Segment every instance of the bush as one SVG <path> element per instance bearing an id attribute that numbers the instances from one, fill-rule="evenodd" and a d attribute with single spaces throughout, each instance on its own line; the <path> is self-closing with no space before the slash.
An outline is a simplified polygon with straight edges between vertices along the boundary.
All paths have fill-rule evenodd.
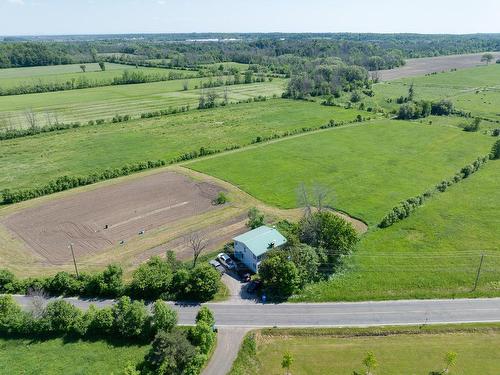
<path id="1" fill-rule="evenodd" d="M 19 333 L 22 331 L 25 321 L 25 315 L 22 311 L 20 306 L 15 302 L 13 297 L 9 295 L 0 295 L 0 334 L 12 334 Z"/>
<path id="2" fill-rule="evenodd" d="M 153 308 L 152 310 L 153 314 L 152 318 L 153 330 L 157 332 L 160 331 L 170 332 L 177 324 L 177 312 L 174 310 L 162 300 L 158 300 L 153 304 Z"/>
<path id="3" fill-rule="evenodd" d="M 163 294 L 168 293 L 172 278 L 172 271 L 169 265 L 158 256 L 153 257 L 134 271 L 131 286 L 131 290 L 134 295 L 149 300 L 153 300 L 158 298 Z"/>
<path id="4" fill-rule="evenodd" d="M 490 156 L 491 159 L 500 159 L 500 140 L 497 140 L 492 147 L 491 153 Z"/>
<path id="5" fill-rule="evenodd" d="M 452 114 L 454 112 L 454 108 L 453 103 L 449 100 L 445 99 L 438 102 L 433 102 L 432 104 L 431 113 L 432 115 L 445 116 Z"/>
<path id="6" fill-rule="evenodd" d="M 264 225 L 264 216 L 256 207 L 252 207 L 248 212 L 248 220 L 246 224 L 248 228 L 255 229 L 263 225 Z"/>
<path id="7" fill-rule="evenodd" d="M 82 283 L 73 276 L 66 272 L 62 271 L 57 273 L 54 277 L 50 278 L 46 284 L 46 291 L 52 295 L 59 296 L 65 295 L 70 296 L 79 295 L 81 291 L 82 287 Z"/>
<path id="8" fill-rule="evenodd" d="M 166 332 L 160 331 L 156 336 L 152 343 L 152 347 L 146 357 L 143 365 L 144 373 L 149 374 L 156 374 L 161 375 L 165 374 L 174 375 L 184 375 L 186 370 L 196 354 L 195 348 L 189 341 L 184 333 L 175 328 L 172 332 Z"/>
<path id="9" fill-rule="evenodd" d="M 479 131 L 480 127 L 481 119 L 476 117 L 471 123 L 464 126 L 464 131 L 471 132 L 475 132 Z"/>
<path id="10" fill-rule="evenodd" d="M 222 205 L 228 202 L 228 199 L 225 193 L 220 191 L 217 197 L 214 201 L 214 204 L 218 205 Z"/>
<path id="11" fill-rule="evenodd" d="M 114 327 L 119 335 L 128 338 L 140 337 L 143 333 L 148 318 L 148 314 L 144 303 L 137 301 L 132 302 L 130 298 L 126 296 L 122 296 L 112 308 L 114 320 Z"/>
<path id="12" fill-rule="evenodd" d="M 277 250 L 267 253 L 266 258 L 259 264 L 259 276 L 263 283 L 263 287 L 270 295 L 270 296 L 278 299 L 287 298 L 297 291 L 301 284 L 300 276 L 296 266 L 290 259 L 289 261 L 287 254 L 282 250 Z"/>
<path id="13" fill-rule="evenodd" d="M 66 334 L 70 333 L 82 314 L 78 308 L 63 300 L 56 300 L 48 303 L 41 318 L 37 323 L 37 325 L 40 329 L 41 333 L 47 333 Z"/>
<path id="14" fill-rule="evenodd" d="M 358 236 L 352 224 L 346 221 L 337 215 L 329 211 L 320 211 L 305 217 L 299 222 L 299 237 L 302 242 L 317 248 L 325 248 L 328 258 L 328 262 L 333 265 L 337 263 L 342 256 L 350 253 L 354 248 L 358 240 Z"/>
<path id="15" fill-rule="evenodd" d="M 221 276 L 217 270 L 207 264 L 203 264 L 191 270 L 185 297 L 199 301 L 204 302 L 212 299 L 218 291 Z"/>

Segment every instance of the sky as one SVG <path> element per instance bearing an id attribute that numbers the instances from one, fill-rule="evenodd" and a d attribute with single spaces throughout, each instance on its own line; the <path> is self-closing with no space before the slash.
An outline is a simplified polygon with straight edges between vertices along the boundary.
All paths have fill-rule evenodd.
<path id="1" fill-rule="evenodd" d="M 216 32 L 313 32 L 444 33 L 458 34 L 475 33 L 500 33 L 500 0 L 309 0 L 127 0 L 0 0 L 0 35 L 54 35 L 87 34 L 154 33 Z"/>

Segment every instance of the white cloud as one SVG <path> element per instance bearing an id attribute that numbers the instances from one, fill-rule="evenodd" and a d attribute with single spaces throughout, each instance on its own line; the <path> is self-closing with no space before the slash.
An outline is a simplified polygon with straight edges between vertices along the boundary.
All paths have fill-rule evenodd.
<path id="1" fill-rule="evenodd" d="M 166 1 L 164 0 L 157 0 L 157 3 L 160 5 L 165 5 L 166 3 Z"/>
<path id="2" fill-rule="evenodd" d="M 8 0 L 6 1 L 12 4 L 20 5 L 24 5 L 25 4 L 24 0 Z"/>

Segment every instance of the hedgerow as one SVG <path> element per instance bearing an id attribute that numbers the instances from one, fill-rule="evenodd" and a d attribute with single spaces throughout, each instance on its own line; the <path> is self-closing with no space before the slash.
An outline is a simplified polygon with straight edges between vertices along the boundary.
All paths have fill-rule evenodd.
<path id="1" fill-rule="evenodd" d="M 493 159 L 493 153 L 490 154 L 483 157 L 479 157 L 472 163 L 465 166 L 450 179 L 444 180 L 437 184 L 433 189 L 429 190 L 422 194 L 414 197 L 409 198 L 401 202 L 396 206 L 392 208 L 390 212 L 383 218 L 379 224 L 379 228 L 385 228 L 410 216 L 412 212 L 425 203 L 426 200 L 439 192 L 445 192 L 449 186 L 459 182 L 463 179 L 467 178 L 481 168 L 489 159 Z"/>
<path id="2" fill-rule="evenodd" d="M 0 270 L 0 293 L 15 294 L 28 294 L 33 291 L 42 291 L 49 296 L 82 296 L 96 298 L 116 298 L 124 295 L 147 300 L 154 300 L 158 298 L 180 300 L 206 301 L 212 299 L 219 289 L 220 274 L 206 263 L 194 268 L 188 268 L 184 265 L 174 268 L 169 262 L 158 257 L 153 257 L 147 262 L 138 267 L 134 272 L 131 283 L 127 284 L 123 283 L 123 272 L 120 266 L 114 265 L 108 265 L 102 272 L 92 273 L 82 273 L 77 276 L 64 271 L 58 272 L 53 277 L 18 279 L 9 270 Z"/>

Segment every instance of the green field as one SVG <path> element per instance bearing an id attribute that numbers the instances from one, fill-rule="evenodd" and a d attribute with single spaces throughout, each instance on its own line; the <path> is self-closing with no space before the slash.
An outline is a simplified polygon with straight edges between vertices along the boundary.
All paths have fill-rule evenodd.
<path id="1" fill-rule="evenodd" d="M 64 374 L 68 375 L 105 374 L 121 374 L 124 368 L 128 363 L 135 364 L 141 362 L 149 347 L 136 345 L 116 346 L 101 341 L 91 342 L 80 341 L 72 342 L 66 342 L 62 339 L 53 339 L 45 341 L 14 339 L 0 339 L 0 373 L 16 375 L 42 375 Z"/>
<path id="2" fill-rule="evenodd" d="M 357 126 L 336 129 L 288 140 L 235 154 L 195 162 L 188 167 L 231 182 L 266 203 L 283 208 L 292 208 L 297 206 L 297 189 L 301 183 L 308 185 L 318 184 L 326 186 L 332 190 L 334 197 L 329 203 L 334 207 L 364 220 L 372 226 L 379 223 L 382 217 L 401 200 L 422 193 L 444 179 L 453 176 L 457 170 L 488 152 L 493 142 L 491 137 L 463 132 L 453 127 L 439 126 L 437 120 L 431 125 L 412 122 L 379 120 Z"/>
<path id="3" fill-rule="evenodd" d="M 327 282 L 310 285 L 294 299 L 312 301 L 395 299 L 405 298 L 416 298 L 500 296 L 500 219 L 498 215 L 498 203 L 500 199 L 500 161 L 492 160 L 472 176 L 453 186 L 447 191 L 433 198 L 417 210 L 407 219 L 385 229 L 375 229 L 364 235 L 356 252 L 347 262 L 346 272 Z M 485 254 L 482 270 L 477 289 L 472 292 L 481 254 Z"/>
<path id="4" fill-rule="evenodd" d="M 426 76 L 402 79 L 380 83 L 373 86 L 375 94 L 374 98 L 367 98 L 367 103 L 375 103 L 380 106 L 389 109 L 394 109 L 399 106 L 394 102 L 396 98 L 407 95 L 409 86 L 413 83 L 416 94 L 415 99 L 439 100 L 445 98 L 452 100 L 458 109 L 470 112 L 475 116 L 479 116 L 495 120 L 500 120 L 500 110 L 498 106 L 500 99 L 500 64 L 458 70 L 451 72 L 447 72 Z M 393 103 L 387 103 L 387 98 L 393 99 Z"/>
<path id="5" fill-rule="evenodd" d="M 289 351 L 295 359 L 290 372 L 295 375 L 321 375 L 325 374 L 350 375 L 355 371 L 364 374 L 366 370 L 362 363 L 368 351 L 374 352 L 378 365 L 373 374 L 394 375 L 427 375 L 432 371 L 443 371 L 445 352 L 454 351 L 457 355 L 456 365 L 450 369 L 449 375 L 476 375 L 497 374 L 500 361 L 500 334 L 498 327 L 489 329 L 479 329 L 475 332 L 461 330 L 461 326 L 448 326 L 447 330 L 428 327 L 423 332 L 412 328 L 391 328 L 392 334 L 377 336 L 378 332 L 384 332 L 384 329 L 351 330 L 347 329 L 313 330 L 302 331 L 298 330 L 283 330 L 281 336 L 279 330 L 267 335 L 267 330 L 256 334 L 256 355 L 245 355 L 241 351 L 230 375 L 277 375 L 285 373 L 280 364 L 285 351 Z"/>
<path id="6" fill-rule="evenodd" d="M 9 122 L 15 126 L 25 126 L 24 113 L 28 108 L 38 113 L 38 119 L 41 124 L 46 123 L 46 114 L 57 115 L 59 121 L 66 122 L 78 121 L 82 122 L 99 119 L 109 119 L 117 114 L 140 115 L 139 113 L 189 105 L 193 108 L 197 106 L 200 94 L 200 90 L 194 88 L 202 81 L 210 80 L 210 78 L 193 78 L 185 80 L 177 80 L 140 84 L 112 86 L 75 90 L 24 95 L 6 96 L 0 97 L 0 127 L 4 126 L 8 126 Z M 284 88 L 284 80 L 275 79 L 271 82 L 244 84 L 227 86 L 229 101 L 245 100 L 260 95 L 270 97 L 274 95 L 280 96 Z M 222 97 L 224 88 L 219 86 L 215 91 Z M 184 92 L 183 87 L 184 81 L 188 82 L 188 90 Z"/>
<path id="7" fill-rule="evenodd" d="M 257 136 L 267 136 L 304 127 L 318 127 L 333 119 L 338 121 L 355 119 L 359 113 L 366 117 L 366 112 L 321 106 L 315 103 L 293 101 L 281 99 L 275 99 L 264 102 L 232 105 L 211 110 L 195 110 L 185 113 L 152 119 L 131 121 L 126 123 L 97 125 L 0 142 L 0 187 L 13 189 L 33 187 L 65 174 L 75 175 L 88 174 L 93 171 L 113 167 L 120 167 L 128 163 L 148 160 L 169 159 L 200 148 L 222 148 L 232 145 L 247 145 Z"/>
<path id="8" fill-rule="evenodd" d="M 106 70 L 102 71 L 97 63 L 86 63 L 86 73 L 82 72 L 79 64 L 17 68 L 0 69 L 0 87 L 2 89 L 41 83 L 63 83 L 84 78 L 91 82 L 110 82 L 116 77 L 120 77 L 125 70 L 140 71 L 146 74 L 156 74 L 168 76 L 170 72 L 177 74 L 181 74 L 186 77 L 192 77 L 197 75 L 197 72 L 173 69 L 151 68 L 147 68 L 141 67 L 137 70 L 134 66 L 111 63 L 105 63 Z"/>

